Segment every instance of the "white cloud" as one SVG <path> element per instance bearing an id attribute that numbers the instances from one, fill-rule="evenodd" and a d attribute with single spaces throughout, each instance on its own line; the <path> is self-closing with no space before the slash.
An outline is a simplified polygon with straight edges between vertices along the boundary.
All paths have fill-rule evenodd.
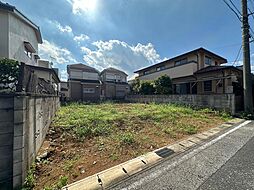
<path id="1" fill-rule="evenodd" d="M 117 40 L 112 40 L 108 41 L 99 41 L 92 43 L 96 48 L 96 50 L 92 50 L 86 47 L 81 47 L 81 51 L 85 54 L 83 58 L 86 63 L 100 70 L 109 67 L 114 67 L 122 70 L 129 74 L 129 78 L 132 78 L 134 74 L 133 72 L 136 70 L 161 61 L 161 59 L 159 55 L 156 51 L 154 47 L 151 43 L 144 45 L 139 43 L 135 46 L 130 45 L 125 42 Z"/>
<path id="2" fill-rule="evenodd" d="M 82 34 L 78 36 L 74 36 L 73 40 L 77 42 L 79 44 L 82 42 L 90 39 L 90 37 L 84 34 Z"/>
<path id="3" fill-rule="evenodd" d="M 97 6 L 97 0 L 67 0 L 72 6 L 72 10 L 73 14 L 89 13 L 94 12 Z"/>
<path id="4" fill-rule="evenodd" d="M 60 23 L 56 21 L 51 21 L 50 19 L 49 23 L 54 25 L 60 32 L 64 33 L 68 33 L 72 34 L 72 28 L 68 25 L 62 26 Z"/>
<path id="5" fill-rule="evenodd" d="M 67 70 L 62 70 L 60 73 L 60 77 L 61 81 L 67 81 L 68 77 L 67 74 Z"/>
<path id="6" fill-rule="evenodd" d="M 42 58 L 50 60 L 59 64 L 75 63 L 77 62 L 70 51 L 65 48 L 62 48 L 58 46 L 53 43 L 48 42 L 50 41 L 45 40 L 44 39 L 43 44 L 39 45 L 39 53 Z"/>

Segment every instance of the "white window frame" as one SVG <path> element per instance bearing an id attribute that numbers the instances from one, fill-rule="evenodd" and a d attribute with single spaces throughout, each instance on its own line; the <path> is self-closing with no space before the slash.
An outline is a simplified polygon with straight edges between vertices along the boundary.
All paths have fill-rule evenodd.
<path id="1" fill-rule="evenodd" d="M 88 88 L 84 87 L 83 89 L 83 93 L 86 94 L 94 94 L 95 92 L 95 88 Z"/>

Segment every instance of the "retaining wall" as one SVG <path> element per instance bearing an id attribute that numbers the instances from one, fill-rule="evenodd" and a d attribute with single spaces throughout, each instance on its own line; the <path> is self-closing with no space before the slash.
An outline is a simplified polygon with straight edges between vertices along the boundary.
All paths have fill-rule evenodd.
<path id="1" fill-rule="evenodd" d="M 235 95 L 233 94 L 216 94 L 212 95 L 130 95 L 126 96 L 126 101 L 132 102 L 147 103 L 151 102 L 162 103 L 175 103 L 189 105 L 205 108 L 211 108 L 219 110 L 223 110 L 229 112 L 233 115 L 235 114 L 236 108 Z"/>
<path id="2" fill-rule="evenodd" d="M 27 172 L 33 161 L 38 151 L 42 144 L 49 126 L 56 111 L 60 107 L 59 97 L 46 95 L 31 95 L 27 96 L 26 94 L 14 94 L 12 95 L 0 95 L 0 189 L 19 189 L 26 178 Z"/>

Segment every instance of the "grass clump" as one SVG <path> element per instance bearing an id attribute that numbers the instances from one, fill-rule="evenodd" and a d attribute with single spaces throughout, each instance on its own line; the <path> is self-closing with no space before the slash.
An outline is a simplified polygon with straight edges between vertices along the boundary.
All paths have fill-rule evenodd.
<path id="1" fill-rule="evenodd" d="M 29 170 L 27 174 L 27 176 L 24 183 L 22 187 L 22 190 L 32 190 L 35 186 L 35 173 L 36 167 L 35 163 L 33 163 Z"/>
<path id="2" fill-rule="evenodd" d="M 121 145 L 131 145 L 135 143 L 135 138 L 133 134 L 129 132 L 121 134 L 120 134 L 118 138 L 119 138 L 119 141 Z"/>

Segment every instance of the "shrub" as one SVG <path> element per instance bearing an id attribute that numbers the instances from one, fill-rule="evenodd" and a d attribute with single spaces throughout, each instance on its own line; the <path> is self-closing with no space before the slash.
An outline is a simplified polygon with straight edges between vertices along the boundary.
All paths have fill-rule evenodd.
<path id="1" fill-rule="evenodd" d="M 155 93 L 158 94 L 166 95 L 168 94 L 172 94 L 172 83 L 170 77 L 166 75 L 164 75 L 160 76 L 157 80 L 154 81 Z"/>
<path id="2" fill-rule="evenodd" d="M 139 92 L 141 93 L 139 94 L 148 95 L 153 95 L 155 93 L 155 89 L 153 83 L 150 81 L 143 81 L 140 86 Z"/>
<path id="3" fill-rule="evenodd" d="M 14 91 L 16 86 L 15 85 L 17 84 L 19 75 L 19 64 L 17 61 L 4 58 L 5 59 L 0 59 L 0 90 L 4 90 L 8 89 L 12 91 Z"/>

